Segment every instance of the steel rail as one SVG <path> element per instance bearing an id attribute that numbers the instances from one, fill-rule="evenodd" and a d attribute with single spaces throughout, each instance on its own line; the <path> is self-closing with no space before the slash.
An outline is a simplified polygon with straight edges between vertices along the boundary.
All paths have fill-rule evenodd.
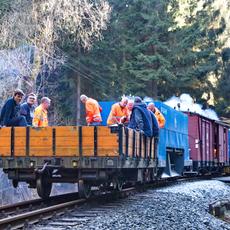
<path id="1" fill-rule="evenodd" d="M 206 179 L 211 179 L 215 177 L 211 175 L 204 175 L 206 176 L 184 177 L 170 178 L 166 179 L 153 181 L 144 185 L 140 184 L 139 186 L 126 188 L 120 191 L 107 191 L 95 196 L 90 199 L 80 199 L 74 200 L 73 195 L 74 194 L 76 199 L 78 197 L 78 193 L 64 194 L 62 195 L 51 197 L 46 200 L 38 199 L 30 201 L 21 202 L 17 204 L 4 206 L 0 208 L 0 211 L 4 212 L 15 209 L 16 207 L 20 208 L 24 208 L 29 207 L 34 203 L 38 206 L 38 210 L 25 210 L 25 213 L 17 214 L 13 216 L 5 217 L 4 219 L 0 219 L 0 229 L 16 229 L 26 227 L 30 225 L 38 222 L 44 219 L 50 219 L 56 215 L 60 215 L 65 213 L 69 209 L 74 209 L 78 205 L 88 202 L 103 199 L 111 201 L 111 197 L 113 199 L 116 197 L 124 197 L 128 195 L 132 194 L 137 191 L 142 191 L 146 189 L 152 189 L 166 186 L 170 186 L 176 183 L 181 182 L 201 180 Z M 49 207 L 39 207 L 39 203 L 45 204 Z M 59 203 L 55 203 L 54 200 L 58 198 L 59 196 Z M 71 199 L 71 195 L 73 200 L 67 200 L 67 195 Z"/>
<path id="2" fill-rule="evenodd" d="M 106 192 L 100 195 L 88 200 L 84 199 L 79 199 L 71 201 L 60 203 L 62 204 L 51 205 L 50 207 L 40 208 L 36 210 L 30 211 L 12 216 L 7 217 L 3 219 L 0 219 L 0 230 L 4 229 L 13 229 L 24 228 L 36 223 L 40 221 L 40 220 L 47 219 L 54 217 L 54 216 L 63 214 L 68 210 L 73 209 L 78 205 L 84 204 L 84 203 L 100 199 L 107 199 L 116 196 L 123 197 L 129 195 L 135 191 L 135 187 L 132 187 L 124 189 L 122 191 L 110 192 Z"/>
<path id="3" fill-rule="evenodd" d="M 51 196 L 49 199 L 45 199 L 45 200 L 40 198 L 26 201 L 20 202 L 13 204 L 8 205 L 0 206 L 0 219 L 9 215 L 23 211 L 23 209 L 30 209 L 30 210 L 34 209 L 34 207 L 38 206 L 42 207 L 61 203 L 65 201 L 70 201 L 75 199 L 78 198 L 78 193 L 76 192 L 74 193 L 68 193 L 55 196 Z"/>
<path id="4" fill-rule="evenodd" d="M 78 200 L 66 202 L 61 204 L 53 205 L 49 207 L 43 208 L 37 210 L 31 211 L 25 213 L 10 217 L 5 218 L 1 220 L 0 221 L 0 229 L 16 229 L 24 227 L 27 225 L 35 223 L 42 219 L 43 217 L 46 219 L 58 214 L 59 213 L 65 211 L 66 208 L 70 208 L 83 203 L 86 202 L 86 199 L 78 199 Z"/>

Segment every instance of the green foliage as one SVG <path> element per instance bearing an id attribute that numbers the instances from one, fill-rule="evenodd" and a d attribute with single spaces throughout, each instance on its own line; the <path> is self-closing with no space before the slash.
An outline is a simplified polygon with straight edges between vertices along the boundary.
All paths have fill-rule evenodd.
<path id="1" fill-rule="evenodd" d="M 223 65 L 224 63 L 223 73 L 221 76 L 221 78 L 219 79 L 217 87 L 214 92 L 215 94 L 217 108 L 220 114 L 221 115 L 230 117 L 230 92 L 229 88 L 230 84 L 230 48 L 226 48 L 222 50 Z"/>
<path id="2" fill-rule="evenodd" d="M 179 27 L 175 22 L 175 18 L 180 14 L 177 0 L 125 0 L 121 1 L 113 0 L 109 0 L 112 7 L 112 13 L 110 23 L 107 30 L 103 35 L 103 40 L 96 42 L 90 51 L 80 50 L 67 42 L 63 46 L 63 50 L 69 55 L 69 63 L 63 68 L 70 69 L 66 73 L 64 80 L 60 80 L 60 84 L 67 84 L 68 81 L 72 83 L 66 88 L 58 89 L 70 99 L 70 94 L 75 95 L 77 81 L 77 77 L 81 77 L 81 92 L 100 100 L 117 100 L 124 94 L 131 95 L 149 96 L 163 100 L 173 95 L 178 95 L 182 93 L 189 93 L 199 102 L 204 93 L 210 95 L 213 91 L 219 99 L 216 101 L 218 110 L 223 106 L 228 107 L 230 98 L 228 87 L 229 83 L 230 69 L 227 64 L 230 56 L 227 51 L 221 55 L 217 51 L 222 47 L 218 37 L 224 32 L 226 25 L 225 21 L 220 15 L 220 11 L 212 9 L 212 1 L 206 1 L 201 10 L 195 13 L 197 2 L 189 0 L 188 14 L 185 19 L 185 25 Z M 222 71 L 226 72 L 222 76 L 222 83 L 218 83 L 218 90 L 213 87 L 208 78 L 210 74 L 217 76 L 221 75 Z M 227 66 L 223 68 L 222 58 L 224 59 Z M 63 107 L 67 114 L 71 114 L 67 108 Z M 167 10 L 171 5 L 171 11 Z M 224 92 L 227 96 L 223 96 Z"/>
<path id="3" fill-rule="evenodd" d="M 11 3 L 14 1 L 12 0 L 0 0 L 0 21 L 3 15 L 4 17 L 4 14 L 8 12 L 10 9 Z"/>
<path id="4" fill-rule="evenodd" d="M 200 98 L 204 92 L 209 93 L 211 89 L 206 85 L 210 86 L 207 77 L 209 73 L 214 73 L 218 72 L 221 66 L 218 60 L 219 57 L 215 50 L 218 48 L 218 36 L 225 30 L 225 22 L 221 18 L 219 26 L 214 28 L 212 24 L 219 20 L 220 12 L 212 10 L 211 3 L 206 3 L 201 11 L 198 11 L 194 18 L 193 13 L 197 5 L 192 1 L 190 3 L 189 14 L 187 17 L 185 26 L 181 27 L 176 26 L 174 19 L 179 14 L 177 1 L 153 0 L 115 1 L 109 1 L 113 7 L 113 11 L 109 29 L 105 32 L 103 41 L 99 42 L 93 47 L 92 51 L 82 56 L 81 61 L 87 64 L 90 74 L 95 73 L 108 81 L 108 87 L 104 88 L 102 83 L 100 89 L 100 93 L 103 98 L 117 99 L 121 94 L 138 94 L 142 96 L 150 96 L 161 99 L 165 99 L 174 94 L 179 94 L 183 92 L 191 93 L 195 97 Z M 169 3 L 173 9 L 168 11 Z"/>

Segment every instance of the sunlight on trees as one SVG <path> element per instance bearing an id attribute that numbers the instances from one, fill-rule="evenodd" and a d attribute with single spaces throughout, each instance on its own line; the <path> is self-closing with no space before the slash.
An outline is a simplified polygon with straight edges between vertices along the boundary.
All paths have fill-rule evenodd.
<path id="1" fill-rule="evenodd" d="M 25 0 L 16 0 L 11 2 L 9 8 L 2 17 L 0 23 L 0 48 L 5 49 L 10 49 L 19 47 L 25 45 L 35 47 L 33 65 L 29 72 L 30 80 L 29 84 L 35 84 L 36 77 L 41 69 L 41 65 L 48 65 L 50 69 L 54 68 L 59 64 L 63 64 L 65 58 L 59 49 L 64 43 L 68 42 L 76 47 L 80 45 L 86 49 L 90 49 L 94 41 L 101 38 L 101 31 L 106 29 L 106 26 L 109 19 L 111 9 L 107 1 L 103 0 L 38 0 L 29 1 Z M 22 62 L 20 73 L 25 72 L 23 63 Z M 8 58 L 10 63 L 12 61 Z"/>

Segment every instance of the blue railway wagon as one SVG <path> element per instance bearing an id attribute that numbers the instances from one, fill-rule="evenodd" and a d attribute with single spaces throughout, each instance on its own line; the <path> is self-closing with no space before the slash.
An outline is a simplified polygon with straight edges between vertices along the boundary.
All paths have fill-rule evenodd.
<path id="1" fill-rule="evenodd" d="M 230 129 L 228 129 L 228 146 L 229 160 L 229 164 L 230 162 Z"/>
<path id="2" fill-rule="evenodd" d="M 166 123 L 164 128 L 160 130 L 160 134 L 159 138 L 157 159 L 158 161 L 158 167 L 160 168 L 159 173 L 164 172 L 164 175 L 172 176 L 182 174 L 184 167 L 188 167 L 192 165 L 192 161 L 190 159 L 189 153 L 188 130 L 188 119 L 187 115 L 179 111 L 175 110 L 161 102 L 155 102 L 156 107 L 160 110 L 166 119 Z M 106 123 L 111 107 L 115 103 L 116 102 L 112 101 L 107 102 L 98 102 L 102 108 L 102 118 L 103 120 L 102 125 L 106 125 Z"/>
<path id="3" fill-rule="evenodd" d="M 160 129 L 159 143 L 158 148 L 158 168 L 164 169 L 159 172 L 165 171 L 163 175 L 168 176 L 174 176 L 182 174 L 184 167 L 188 167 L 192 166 L 192 162 L 190 159 L 189 151 L 188 130 L 188 119 L 187 115 L 179 111 L 177 111 L 161 102 L 155 102 L 156 107 L 159 109 L 164 116 L 166 120 L 165 127 L 162 129 Z"/>
<path id="4" fill-rule="evenodd" d="M 102 126 L 106 126 L 107 124 L 107 119 L 109 115 L 111 108 L 114 103 L 117 103 L 114 101 L 101 101 L 103 102 L 99 102 L 99 104 L 102 108 L 101 117 L 102 115 Z"/>

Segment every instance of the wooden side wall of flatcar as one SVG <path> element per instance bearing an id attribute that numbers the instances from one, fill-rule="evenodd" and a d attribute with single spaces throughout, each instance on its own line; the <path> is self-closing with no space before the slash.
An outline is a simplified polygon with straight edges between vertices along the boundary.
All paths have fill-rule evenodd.
<path id="1" fill-rule="evenodd" d="M 17 127 L 11 128 L 9 127 L 0 129 L 0 157 L 24 157 L 28 156 L 35 157 L 50 157 L 54 156 L 61 157 L 77 157 L 82 156 L 86 157 L 95 156 L 108 156 L 113 157 L 119 155 L 119 142 L 117 133 L 112 133 L 109 127 L 91 127 L 62 126 L 58 127 L 37 128 L 27 127 Z"/>
<path id="2" fill-rule="evenodd" d="M 154 159 L 155 157 L 154 138 L 145 137 L 143 134 L 132 129 L 124 128 L 122 130 L 122 153 L 128 157 L 136 157 L 143 158 Z"/>
<path id="3" fill-rule="evenodd" d="M 86 126 L 79 127 L 75 126 L 62 126 L 58 127 L 37 128 L 27 127 L 0 128 L 0 157 L 53 157 L 51 156 L 59 157 L 117 157 L 121 154 L 131 158 L 135 157 L 152 159 L 155 157 L 154 148 L 154 139 L 145 137 L 143 134 L 134 130 L 123 127 L 121 127 L 115 131 L 109 127 L 99 126 L 98 127 Z"/>
<path id="4" fill-rule="evenodd" d="M 11 156 L 11 145 L 14 143 L 11 143 L 11 128 L 5 127 L 7 128 L 0 128 L 0 156 L 7 156 L 7 157 Z"/>

